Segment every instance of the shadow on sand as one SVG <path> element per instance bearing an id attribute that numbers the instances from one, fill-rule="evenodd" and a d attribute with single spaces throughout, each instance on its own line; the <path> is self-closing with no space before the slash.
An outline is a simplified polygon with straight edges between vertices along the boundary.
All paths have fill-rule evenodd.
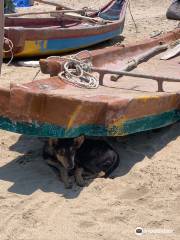
<path id="1" fill-rule="evenodd" d="M 72 189 L 65 189 L 58 176 L 53 169 L 46 165 L 46 164 L 42 158 L 42 150 L 43 142 L 38 139 L 25 136 L 21 136 L 17 142 L 9 148 L 11 149 L 9 150 L 18 152 L 22 155 L 0 168 L 0 180 L 12 182 L 12 186 L 8 190 L 9 192 L 13 192 L 18 194 L 29 195 L 38 190 L 46 192 L 54 192 L 62 195 L 66 198 L 76 198 L 83 189 L 74 185 Z M 146 156 L 150 159 L 159 151 L 165 147 L 170 142 L 176 139 L 180 134 L 180 122 L 169 127 L 164 128 L 143 133 L 140 133 L 125 137 L 113 138 L 108 138 L 110 142 L 119 153 L 121 161 L 120 166 L 116 169 L 112 175 L 113 178 L 120 177 L 128 173 L 136 163 L 142 161 Z M 88 181 L 87 187 L 90 183 Z"/>

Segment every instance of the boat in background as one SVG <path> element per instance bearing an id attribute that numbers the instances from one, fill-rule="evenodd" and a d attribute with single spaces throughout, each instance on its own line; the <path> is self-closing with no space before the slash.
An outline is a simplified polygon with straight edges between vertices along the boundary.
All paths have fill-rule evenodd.
<path id="1" fill-rule="evenodd" d="M 127 0 L 111 0 L 108 4 L 98 11 L 85 16 L 73 13 L 73 10 L 62 10 L 51 13 L 51 16 L 38 18 L 37 17 L 28 17 L 24 13 L 24 17 L 20 17 L 19 14 L 6 15 L 5 20 L 5 37 L 11 41 L 12 51 L 9 51 L 9 41 L 5 41 L 5 49 L 6 51 L 4 57 L 10 57 L 13 51 L 13 56 L 18 57 L 27 57 L 58 54 L 94 45 L 112 38 L 122 33 L 124 26 L 125 16 L 126 14 Z M 78 12 L 75 9 L 74 12 Z"/>
<path id="2" fill-rule="evenodd" d="M 10 89 L 4 88 L 0 88 L 0 128 L 6 130 L 23 134 L 32 135 L 42 137 L 57 137 L 61 138 L 76 137 L 80 135 L 91 136 L 121 136 L 163 127 L 174 123 L 180 120 L 180 79 L 179 68 L 180 58 L 179 54 L 168 60 L 160 60 L 162 55 L 160 53 L 165 49 L 180 40 L 180 29 L 177 29 L 154 39 L 149 39 L 133 45 L 109 47 L 90 52 L 93 66 L 91 74 L 96 78 L 99 78 L 100 86 L 96 89 L 80 88 L 66 82 L 61 78 L 65 59 L 72 59 L 72 56 L 61 57 L 53 57 L 41 61 L 41 69 L 43 73 L 51 74 L 52 77 L 40 80 L 35 80 L 29 83 L 18 85 L 11 85 Z M 132 76 L 114 76 L 114 74 L 121 70 L 127 69 L 127 65 L 129 68 L 127 73 Z M 87 59 L 87 52 L 84 51 L 78 55 L 83 60 Z M 147 78 L 150 72 L 152 80 Z M 117 79 L 112 81 L 112 77 Z"/>

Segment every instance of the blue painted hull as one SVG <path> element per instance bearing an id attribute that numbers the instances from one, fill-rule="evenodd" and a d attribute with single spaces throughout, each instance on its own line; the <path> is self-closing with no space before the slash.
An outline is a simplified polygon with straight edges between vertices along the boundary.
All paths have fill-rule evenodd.
<path id="1" fill-rule="evenodd" d="M 72 50 L 84 48 L 113 38 L 118 35 L 122 33 L 123 29 L 123 27 L 114 31 L 101 34 L 84 37 L 73 38 L 57 39 L 43 40 L 29 41 L 25 41 L 25 46 L 23 51 L 18 54 L 16 54 L 16 56 L 23 57 L 29 57 L 37 55 L 47 55 L 56 54 L 64 52 L 72 51 Z"/>

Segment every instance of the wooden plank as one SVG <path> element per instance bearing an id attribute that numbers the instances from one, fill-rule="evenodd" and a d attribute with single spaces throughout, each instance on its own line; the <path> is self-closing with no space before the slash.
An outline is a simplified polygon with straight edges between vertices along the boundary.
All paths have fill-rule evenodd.
<path id="1" fill-rule="evenodd" d="M 0 72 L 1 74 L 1 69 L 3 58 L 3 50 L 4 34 L 4 0 L 1 0 L 0 3 Z"/>
<path id="2" fill-rule="evenodd" d="M 61 10 L 59 11 L 49 11 L 35 12 L 19 13 L 5 14 L 5 17 L 17 17 L 24 16 L 35 15 L 39 15 L 50 14 L 51 17 L 54 17 L 62 19 L 69 19 L 82 22 L 82 21 L 85 22 L 96 24 L 96 23 L 101 24 L 111 23 L 111 21 L 103 20 L 99 18 L 93 18 L 85 16 L 83 16 L 77 13 L 81 13 L 84 11 L 82 10 Z"/>
<path id="3" fill-rule="evenodd" d="M 80 9 L 78 11 L 78 9 L 76 10 L 68 10 L 52 11 L 43 11 L 31 12 L 21 13 L 17 13 L 5 14 L 5 17 L 19 17 L 23 16 L 38 15 L 42 15 L 49 14 L 53 17 L 61 16 L 67 13 L 80 13 L 78 14 L 84 13 L 84 10 Z M 94 10 L 88 10 L 86 11 L 94 12 Z"/>

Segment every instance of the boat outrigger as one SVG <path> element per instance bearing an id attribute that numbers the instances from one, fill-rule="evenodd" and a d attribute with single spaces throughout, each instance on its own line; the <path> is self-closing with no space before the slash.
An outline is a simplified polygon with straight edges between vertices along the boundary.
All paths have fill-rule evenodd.
<path id="1" fill-rule="evenodd" d="M 90 55 L 85 51 L 75 56 L 55 57 L 50 58 L 40 61 L 42 73 L 51 74 L 51 77 L 43 80 L 36 80 L 32 82 L 20 85 L 11 85 L 10 89 L 0 88 L 0 128 L 11 131 L 29 135 L 61 138 L 74 137 L 81 135 L 92 136 L 122 136 L 148 130 L 164 127 L 180 120 L 180 64 L 180 55 L 174 55 L 170 60 L 160 60 L 168 46 L 172 46 L 178 42 L 180 38 L 180 28 L 159 37 L 149 39 L 133 45 L 109 47 L 90 52 Z M 78 66 L 83 66 L 84 71 L 87 75 L 84 77 L 81 73 L 79 79 L 87 81 L 90 85 L 84 85 L 80 82 L 81 87 L 73 86 L 78 84 L 77 80 L 72 81 L 71 77 L 77 77 L 73 70 L 81 71 Z M 66 74 L 65 72 L 72 65 L 78 61 L 82 63 L 74 68 L 71 72 Z M 91 64 L 87 61 L 91 55 Z M 93 85 L 92 82 L 98 84 Z"/>
<path id="2" fill-rule="evenodd" d="M 9 47 L 13 52 L 13 56 L 18 57 L 27 57 L 57 54 L 87 47 L 115 37 L 122 33 L 124 26 L 125 16 L 126 14 L 127 0 L 111 0 L 108 4 L 98 11 L 96 11 L 89 9 L 74 10 L 70 9 L 57 10 L 53 12 L 47 12 L 31 13 L 31 18 L 29 12 L 21 14 L 5 14 L 5 37 L 10 41 L 5 41 L 5 46 L 6 52 L 4 57 L 11 57 L 11 51 L 8 52 Z M 48 17 L 43 17 L 45 13 L 51 15 Z M 42 16 L 39 19 L 37 14 Z"/>

